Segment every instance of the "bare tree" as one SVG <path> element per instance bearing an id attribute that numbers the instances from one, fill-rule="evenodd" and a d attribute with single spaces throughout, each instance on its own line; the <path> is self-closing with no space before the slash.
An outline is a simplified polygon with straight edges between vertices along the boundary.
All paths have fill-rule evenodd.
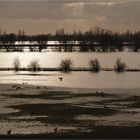
<path id="1" fill-rule="evenodd" d="M 14 69 L 16 72 L 19 71 L 20 65 L 20 61 L 18 57 L 16 57 L 13 62 L 13 65 Z"/>
<path id="2" fill-rule="evenodd" d="M 62 60 L 60 64 L 60 69 L 65 72 L 69 72 L 71 70 L 73 63 L 71 59 L 64 59 L 66 60 Z"/>
<path id="3" fill-rule="evenodd" d="M 93 59 L 95 60 L 90 60 L 89 63 L 90 67 L 93 72 L 99 72 L 101 67 L 100 68 L 100 64 L 98 60 L 99 59 Z"/>
<path id="4" fill-rule="evenodd" d="M 117 72 L 124 72 L 126 69 L 127 65 L 123 62 L 122 62 L 120 58 L 118 58 L 114 67 L 114 70 Z"/>
<path id="5" fill-rule="evenodd" d="M 40 67 L 39 62 L 38 60 L 35 60 L 31 61 L 28 67 L 29 69 L 30 70 L 35 72 L 38 71 Z"/>

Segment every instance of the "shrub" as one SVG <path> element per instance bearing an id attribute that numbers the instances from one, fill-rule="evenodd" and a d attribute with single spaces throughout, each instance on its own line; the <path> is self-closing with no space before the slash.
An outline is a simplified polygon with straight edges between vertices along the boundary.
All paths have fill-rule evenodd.
<path id="1" fill-rule="evenodd" d="M 101 67 L 100 68 L 100 64 L 98 60 L 99 59 L 94 59 L 96 60 L 90 60 L 89 63 L 90 67 L 93 72 L 99 72 Z"/>
<path id="2" fill-rule="evenodd" d="M 34 71 L 34 72 L 39 70 L 40 67 L 39 62 L 38 60 L 34 60 L 30 62 L 29 67 L 28 65 L 29 70 Z"/>
<path id="3" fill-rule="evenodd" d="M 64 59 L 66 60 L 62 60 L 60 64 L 60 69 L 65 72 L 69 72 L 71 70 L 72 66 L 73 63 L 71 59 Z"/>
<path id="4" fill-rule="evenodd" d="M 123 62 L 122 63 L 120 58 L 118 58 L 114 67 L 114 70 L 117 72 L 124 72 L 126 69 L 127 65 Z"/>
<path id="5" fill-rule="evenodd" d="M 13 65 L 14 69 L 16 72 L 19 71 L 20 66 L 20 62 L 19 58 L 15 58 L 13 62 Z"/>

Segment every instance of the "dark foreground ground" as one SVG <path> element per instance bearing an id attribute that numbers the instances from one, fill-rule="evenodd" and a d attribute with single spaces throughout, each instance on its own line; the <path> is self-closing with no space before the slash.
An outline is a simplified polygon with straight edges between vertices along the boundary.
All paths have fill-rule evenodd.
<path id="1" fill-rule="evenodd" d="M 126 93 L 122 94 L 115 94 L 100 92 L 84 92 L 78 91 L 77 89 L 73 90 L 45 87 L 38 87 L 26 85 L 1 85 L 0 88 L 0 138 L 51 138 L 67 138 L 65 139 L 74 138 L 86 139 L 89 138 L 114 138 L 132 138 L 130 139 L 140 138 L 140 96 L 131 94 L 130 96 Z M 10 134 L 7 133 L 11 130 Z"/>
<path id="2" fill-rule="evenodd" d="M 19 138 L 28 139 L 40 139 L 38 138 L 45 139 L 76 139 L 74 138 L 81 139 L 113 139 L 139 139 L 140 137 L 140 128 L 139 126 L 135 127 L 120 127 L 102 126 L 100 127 L 95 127 L 93 131 L 89 133 L 83 132 L 82 133 L 73 131 L 65 133 L 59 133 L 53 134 L 55 133 L 46 134 L 48 133 L 36 134 L 30 134 L 26 135 L 22 134 L 4 135 L 0 135 L 0 138 L 11 139 L 21 139 Z"/>

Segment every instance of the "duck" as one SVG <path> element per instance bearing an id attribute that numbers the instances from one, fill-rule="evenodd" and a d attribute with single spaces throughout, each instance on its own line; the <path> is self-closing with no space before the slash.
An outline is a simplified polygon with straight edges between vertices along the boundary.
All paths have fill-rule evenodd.
<path id="1" fill-rule="evenodd" d="M 54 133 L 57 133 L 57 127 L 54 128 Z"/>
<path id="2" fill-rule="evenodd" d="M 61 77 L 59 77 L 59 80 L 62 81 L 64 79 Z"/>
<path id="3" fill-rule="evenodd" d="M 10 135 L 11 133 L 11 129 L 7 131 L 7 134 Z"/>

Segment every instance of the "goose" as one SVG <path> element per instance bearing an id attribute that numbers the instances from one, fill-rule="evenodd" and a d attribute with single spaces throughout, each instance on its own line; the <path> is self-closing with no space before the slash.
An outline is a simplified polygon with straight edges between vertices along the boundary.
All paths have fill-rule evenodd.
<path id="1" fill-rule="evenodd" d="M 59 80 L 62 81 L 64 79 L 61 77 L 59 77 Z"/>
<path id="2" fill-rule="evenodd" d="M 104 105 L 104 108 L 107 109 L 108 109 L 108 107 Z"/>
<path id="3" fill-rule="evenodd" d="M 7 131 L 7 134 L 10 135 L 11 133 L 11 129 Z"/>
<path id="4" fill-rule="evenodd" d="M 58 127 L 54 128 L 54 133 L 57 133 L 57 128 Z"/>
<path id="5" fill-rule="evenodd" d="M 100 93 L 103 98 L 104 96 L 106 95 L 102 92 Z"/>

